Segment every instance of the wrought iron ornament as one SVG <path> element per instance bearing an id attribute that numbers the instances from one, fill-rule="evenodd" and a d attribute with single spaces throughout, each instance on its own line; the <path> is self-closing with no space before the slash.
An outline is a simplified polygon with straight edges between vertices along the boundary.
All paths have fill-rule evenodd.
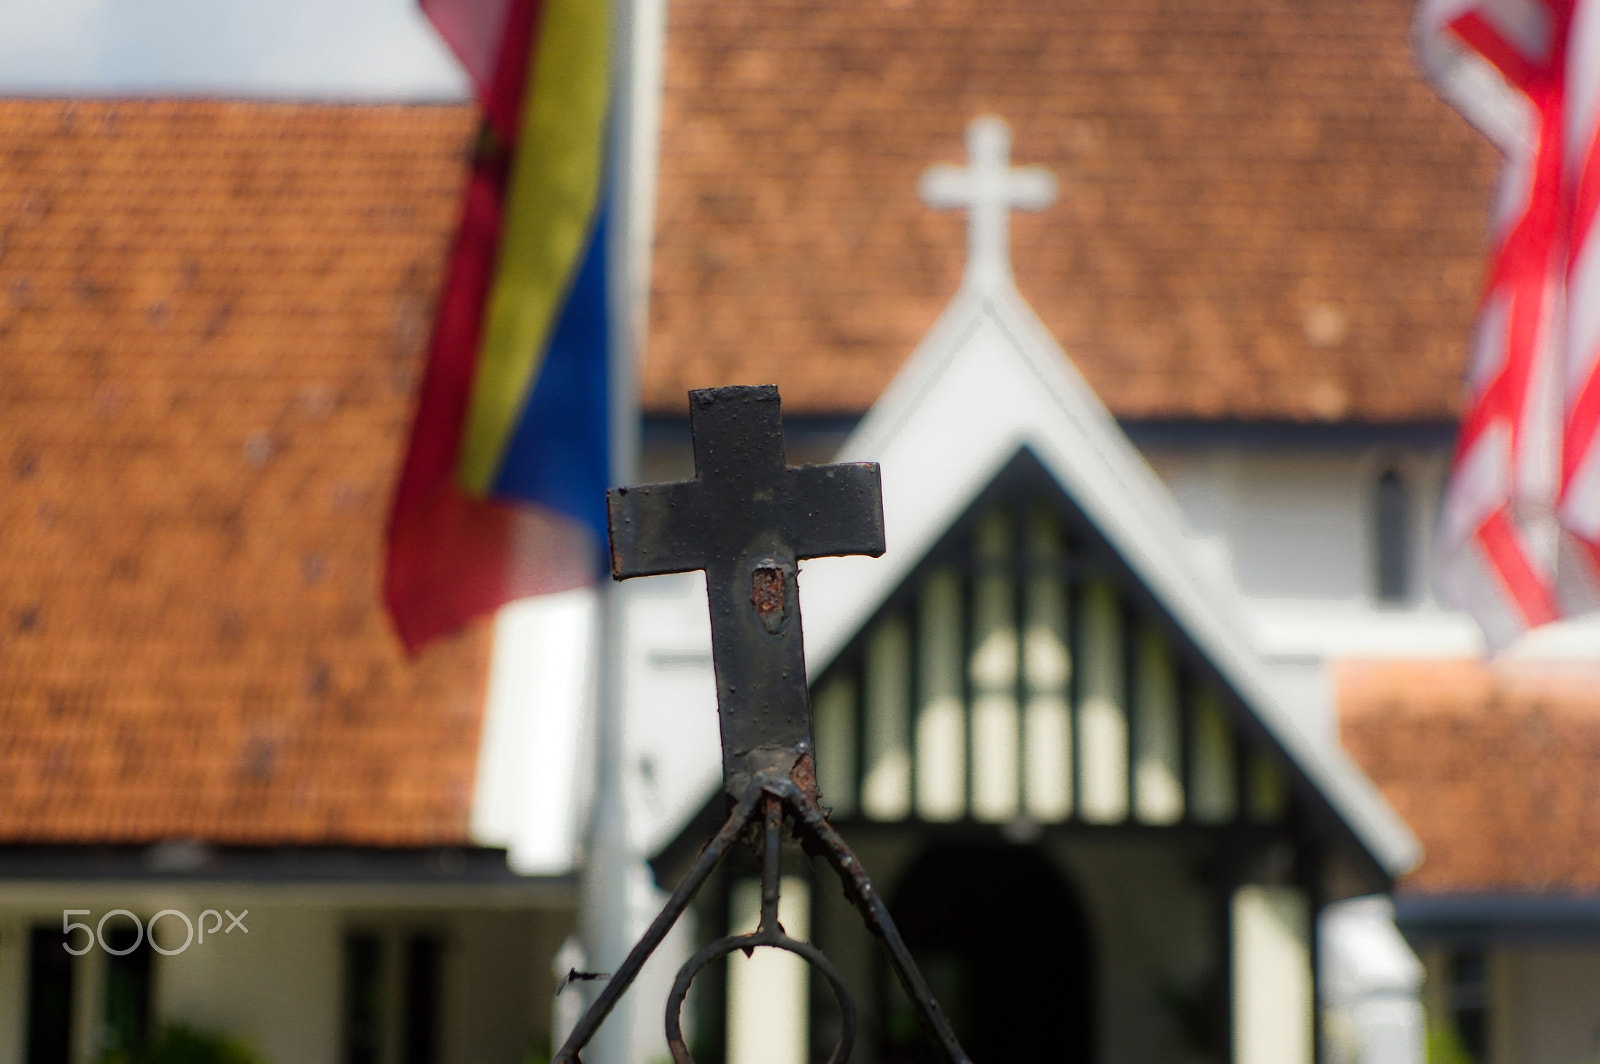
<path id="1" fill-rule="evenodd" d="M 824 858 L 840 877 L 846 895 L 883 946 L 924 1027 L 952 1064 L 970 1064 L 866 873 L 819 807 L 796 575 L 798 561 L 814 557 L 884 553 L 880 473 L 875 463 L 788 467 L 784 458 L 778 390 L 773 385 L 702 390 L 689 392 L 696 477 L 688 482 L 613 489 L 608 496 L 614 579 L 704 569 L 707 578 L 726 792 L 734 802 L 732 813 L 699 855 L 650 927 L 584 1014 L 556 1055 L 552 1064 L 578 1064 L 581 1050 L 735 842 L 752 822 L 761 822 L 762 874 L 760 921 L 756 932 L 722 938 L 699 951 L 680 969 L 666 1005 L 666 1036 L 675 1064 L 694 1064 L 681 1031 L 681 1009 L 693 978 L 711 962 L 736 950 L 771 947 L 797 954 L 824 974 L 842 1008 L 842 1031 L 828 1064 L 845 1064 L 855 1033 L 855 1005 L 836 968 L 816 946 L 789 938 L 777 921 L 780 847 L 785 823 L 808 854 Z"/>

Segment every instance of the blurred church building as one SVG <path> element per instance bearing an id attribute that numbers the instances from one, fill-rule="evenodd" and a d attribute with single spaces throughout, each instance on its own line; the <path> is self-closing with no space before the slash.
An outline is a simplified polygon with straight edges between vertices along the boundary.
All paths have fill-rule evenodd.
<path id="1" fill-rule="evenodd" d="M 692 476 L 687 389 L 777 383 L 790 464 L 844 459 L 882 464 L 888 553 L 805 563 L 801 580 L 822 800 L 884 895 L 973 1059 L 1195 1064 L 1575 1064 L 1600 1051 L 1600 623 L 1570 622 L 1533 633 L 1489 663 L 1471 619 L 1436 602 L 1428 580 L 1434 517 L 1449 461 L 1498 159 L 1413 70 L 1405 2 L 1173 4 L 948 0 L 673 1 L 643 66 L 637 231 L 643 481 Z M 557 975 L 582 962 L 573 934 L 589 778 L 594 593 L 528 599 L 408 659 L 380 604 L 385 527 L 478 119 L 469 105 L 268 103 L 187 99 L 5 99 L 0 111 L 0 1064 L 93 1064 L 180 1024 L 232 1038 L 274 1064 L 515 1064 L 547 1058 L 576 1007 Z M 638 865 L 628 893 L 638 933 L 724 812 L 704 582 L 692 573 L 626 583 L 625 799 Z M 709 970 L 691 996 L 691 1044 L 701 1064 L 824 1062 L 841 1025 L 827 988 L 790 958 L 760 954 Z M 829 878 L 796 855 L 785 867 L 783 925 L 833 956 L 862 1007 L 856 1061 L 934 1060 L 884 962 Z M 755 869 L 734 860 L 713 881 L 635 992 L 633 1057 L 663 1058 L 660 1012 L 674 970 L 695 945 L 755 923 Z"/>

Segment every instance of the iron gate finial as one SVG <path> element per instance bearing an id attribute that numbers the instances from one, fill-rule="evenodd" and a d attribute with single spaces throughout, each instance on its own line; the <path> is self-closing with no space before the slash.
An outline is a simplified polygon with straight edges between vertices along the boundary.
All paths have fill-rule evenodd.
<path id="1" fill-rule="evenodd" d="M 879 470 L 873 463 L 791 467 L 785 463 L 778 392 L 774 385 L 691 391 L 690 407 L 696 474 L 692 481 L 614 489 L 608 495 L 614 579 L 703 569 L 706 573 L 726 791 L 734 803 L 731 814 L 700 854 L 649 928 L 583 1015 L 556 1055 L 552 1064 L 578 1064 L 578 1054 L 748 824 L 760 818 L 763 862 L 760 920 L 756 932 L 722 938 L 696 953 L 680 970 L 667 1002 L 666 1035 L 675 1064 L 694 1064 L 681 1031 L 681 1007 L 694 977 L 712 961 L 733 951 L 767 947 L 794 952 L 824 974 L 841 1005 L 843 1030 L 828 1064 L 845 1064 L 854 1038 L 855 1006 L 836 968 L 816 946 L 789 938 L 777 921 L 781 835 L 786 819 L 808 853 L 825 858 L 840 877 L 847 895 L 882 944 L 922 1023 L 952 1064 L 970 1064 L 864 870 L 818 805 L 796 567 L 801 559 L 844 554 L 881 555 L 885 549 Z"/>

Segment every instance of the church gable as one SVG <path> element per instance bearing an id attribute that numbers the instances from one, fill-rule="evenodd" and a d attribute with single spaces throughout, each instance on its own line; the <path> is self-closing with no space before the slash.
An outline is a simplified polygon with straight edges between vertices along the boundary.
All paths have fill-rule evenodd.
<path id="1" fill-rule="evenodd" d="M 1320 824 L 1362 871 L 1333 892 L 1376 889 L 1415 863 L 1416 845 L 1409 832 L 1337 746 L 1314 738 L 1276 694 L 1274 678 L 1250 645 L 1231 590 L 1203 567 L 1165 490 L 1013 288 L 969 289 L 959 295 L 840 454 L 844 460 L 873 460 L 882 463 L 888 551 L 882 559 L 817 559 L 802 569 L 810 675 L 821 680 L 852 647 L 859 661 L 870 656 L 862 637 L 919 587 L 920 574 L 961 529 L 981 524 L 982 502 L 1000 489 L 1020 452 L 1026 453 L 1049 491 L 1100 547 L 1108 572 L 1123 572 L 1122 590 L 1165 635 L 1168 656 L 1185 655 L 1189 674 L 1231 707 L 1230 726 L 1259 738 L 1257 749 L 1278 762 Z M 822 720 L 828 691 L 817 687 L 819 757 L 828 758 Z M 1192 779 L 1184 779 L 1183 807 L 1193 813 Z M 1117 616 L 1132 615 L 1124 597 L 1115 599 Z M 872 748 L 863 734 L 856 757 L 867 758 Z M 1127 647 L 1137 646 L 1138 636 L 1121 633 Z M 1089 675 L 1080 662 L 1078 683 Z M 863 686 L 859 702 L 871 701 Z"/>
<path id="2" fill-rule="evenodd" d="M 1029 450 L 1022 449 L 813 684 L 820 785 L 835 817 L 870 821 L 971 822 L 1015 825 L 1281 825 L 1290 814 L 1291 794 L 1313 793 L 1283 753 L 1245 711 L 1240 699 Z"/>
<path id="3" fill-rule="evenodd" d="M 1215 730 L 1255 736 L 1248 750 L 1231 737 L 1215 740 L 1231 757 L 1222 790 L 1234 796 L 1221 821 L 1233 820 L 1244 808 L 1252 758 L 1284 772 L 1326 836 L 1363 871 L 1335 891 L 1381 887 L 1416 862 L 1416 841 L 1337 745 L 1314 738 L 1250 643 L 1233 593 L 1197 556 L 1168 493 L 1014 287 L 1009 267 L 1007 211 L 1045 201 L 1028 179 L 1031 168 L 1009 169 L 1005 123 L 990 117 L 974 121 L 968 132 L 969 169 L 934 168 L 922 188 L 932 205 L 969 207 L 969 259 L 960 292 L 841 451 L 841 459 L 882 463 L 887 554 L 881 559 L 818 559 L 803 570 L 810 675 L 858 667 L 857 778 L 837 767 L 834 775 L 867 809 L 882 778 L 888 819 L 915 810 L 916 756 L 950 762 L 931 812 L 948 817 L 962 776 L 959 816 L 979 812 L 1001 821 L 1028 813 L 1030 793 L 1040 810 L 1110 823 L 1150 818 L 1192 817 L 1210 801 L 1198 790 L 1212 761 L 1195 759 L 1193 738 Z M 1030 653 L 984 650 L 1028 639 L 1027 598 L 1047 594 L 1029 569 L 1028 500 L 1046 499 L 1059 522 L 1060 588 L 1058 676 L 1031 715 Z M 914 743 L 912 723 L 919 639 L 968 664 L 921 678 L 922 685 L 962 683 L 960 719 L 971 721 L 968 747 Z M 917 631 L 908 602 L 958 600 L 962 618 L 938 623 L 964 640 Z M 1018 452 L 1028 454 L 1041 495 L 1018 496 L 988 517 L 1017 467 Z M 930 716 L 929 732 L 958 736 L 966 726 L 950 709 Z M 825 720 L 832 691 L 818 686 L 818 758 L 828 758 Z M 963 175 L 963 197 L 937 195 L 933 177 Z M 948 590 L 956 560 L 972 574 L 966 600 Z M 1013 558 L 1009 589 L 982 573 Z M 1011 603 L 1009 619 L 990 627 L 991 600 Z M 1151 798 L 1163 784 L 1137 785 L 1140 776 L 1169 779 L 1167 799 Z M 1138 737 L 1143 702 L 1174 707 L 1155 711 Z M 904 747 L 880 744 L 872 727 L 904 738 Z"/>

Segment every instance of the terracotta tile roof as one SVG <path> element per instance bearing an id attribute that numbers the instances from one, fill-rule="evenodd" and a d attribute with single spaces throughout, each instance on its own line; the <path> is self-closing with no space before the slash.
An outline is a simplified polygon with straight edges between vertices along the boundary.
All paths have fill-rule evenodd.
<path id="1" fill-rule="evenodd" d="M 466 108 L 273 105 L 227 103 L 0 101 L 0 633 L 0 841 L 126 841 L 185 836 L 236 842 L 442 843 L 465 839 L 489 643 L 481 629 L 408 664 L 376 603 L 383 525 L 474 120 Z"/>
<path id="2" fill-rule="evenodd" d="M 1600 665 L 1533 663 L 1487 666 L 1476 661 L 1344 663 L 1338 673 L 1342 737 L 1346 746 L 1421 840 L 1425 849 L 1424 863 L 1403 883 L 1406 890 L 1465 892 L 1544 890 L 1590 892 L 1600 889 Z"/>
<path id="3" fill-rule="evenodd" d="M 1407 47 L 1411 0 L 1351 0 L 1333 5 L 1274 0 L 1191 4 L 1154 0 L 779 0 L 673 0 L 669 16 L 651 340 L 642 393 L 650 409 L 681 412 L 686 387 L 776 380 L 790 411 L 860 411 L 870 404 L 955 291 L 964 253 L 964 217 L 923 208 L 914 190 L 929 163 L 963 161 L 962 132 L 973 115 L 992 110 L 1012 122 L 1017 163 L 1047 163 L 1062 184 L 1057 205 L 1041 215 L 1016 215 L 1012 235 L 1019 287 L 1113 411 L 1129 418 L 1432 419 L 1454 416 L 1495 165 L 1492 151 L 1418 79 Z"/>

